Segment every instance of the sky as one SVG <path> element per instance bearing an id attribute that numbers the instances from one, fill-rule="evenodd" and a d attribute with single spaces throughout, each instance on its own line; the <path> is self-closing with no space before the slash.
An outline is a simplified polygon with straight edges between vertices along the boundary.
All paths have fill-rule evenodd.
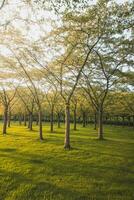
<path id="1" fill-rule="evenodd" d="M 35 21 L 43 19 L 42 18 L 42 16 L 45 20 L 44 26 L 43 24 L 42 26 L 43 30 L 46 34 L 52 30 L 52 27 L 50 22 L 51 20 L 55 20 L 57 18 L 55 14 L 54 13 L 49 11 L 45 11 L 44 9 L 40 9 L 38 10 L 34 8 L 32 8 L 26 4 L 21 0 L 8 0 L 8 4 L 3 5 L 5 6 L 0 11 L 0 25 L 3 24 L 7 23 L 11 21 L 13 22 L 10 22 L 18 28 L 18 29 L 21 28 L 25 35 L 33 40 L 38 38 L 40 33 L 40 28 Z M 115 0 L 116 2 L 121 3 L 127 1 L 125 0 Z M 91 4 L 96 2 L 96 0 L 88 0 L 92 3 Z M 1 1 L 3 0 L 0 0 Z M 17 18 L 19 19 L 16 19 Z M 25 21 L 26 20 L 28 21 Z"/>
<path id="2" fill-rule="evenodd" d="M 4 28 L 5 30 L 8 29 L 6 26 L 2 27 L 1 26 L 2 25 L 6 23 L 11 21 L 10 25 L 12 25 L 22 32 L 24 35 L 26 37 L 33 42 L 34 41 L 38 40 L 40 37 L 41 36 L 45 36 L 52 30 L 51 21 L 57 21 L 57 26 L 60 22 L 60 20 L 54 20 L 58 18 L 57 17 L 54 13 L 49 11 L 45 11 L 44 9 L 39 9 L 39 10 L 32 8 L 30 7 L 32 6 L 27 6 L 23 1 L 19 0 L 10 0 L 10 3 L 4 6 L 2 10 L 0 10 L 0 31 Z M 2 55 L 6 56 L 11 54 L 10 50 L 9 50 L 4 46 L 3 45 L 1 39 L 0 40 L 0 56 Z M 51 60 L 53 59 L 53 56 L 51 52 L 50 55 L 47 51 L 46 59 Z M 121 3 L 125 2 L 127 0 L 116 0 L 116 2 Z M 10 41 L 8 37 L 8 42 L 11 43 L 12 37 L 14 37 L 13 33 Z M 45 20 L 42 25 L 42 18 L 46 19 Z M 35 22 L 40 21 L 40 26 Z M 91 3 L 95 3 L 95 1 L 91 1 Z M 5 38 L 6 40 L 6 36 L 4 36 L 3 39 Z M 1 31 L 0 35 L 2 33 Z"/>
<path id="3" fill-rule="evenodd" d="M 24 1 L 20 0 L 8 0 L 8 4 L 3 5 L 5 6 L 0 11 L 0 31 L 1 29 L 1 25 L 6 24 L 10 24 L 17 28 L 15 29 L 21 30 L 22 34 L 27 38 L 32 41 L 35 41 L 42 37 L 46 36 L 52 29 L 51 21 L 55 21 L 57 27 L 60 23 L 60 19 L 56 20 L 58 18 L 57 17 L 54 13 L 49 11 L 45 11 L 44 9 L 37 9 L 27 5 Z M 3 47 L 2 48 L 0 43 L 0 51 L 2 54 L 6 54 L 9 53 L 7 49 Z M 116 2 L 121 3 L 127 1 L 125 0 L 116 0 Z M 97 2 L 94 0 L 88 0 L 92 3 L 90 4 Z M 39 25 L 35 22 L 40 21 L 40 25 Z M 45 21 L 44 20 L 42 24 L 42 18 L 46 20 Z M 7 29 L 7 26 L 4 26 L 4 29 Z"/>

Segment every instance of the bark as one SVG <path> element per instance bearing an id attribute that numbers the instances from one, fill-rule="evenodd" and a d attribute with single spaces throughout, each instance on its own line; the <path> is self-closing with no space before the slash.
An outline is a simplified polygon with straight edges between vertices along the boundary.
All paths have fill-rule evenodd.
<path id="1" fill-rule="evenodd" d="M 33 115 L 31 111 L 29 114 L 29 120 L 28 127 L 31 132 L 33 129 Z"/>
<path id="2" fill-rule="evenodd" d="M 76 112 L 76 107 L 75 105 L 74 112 L 74 130 L 77 130 L 76 125 L 77 127 L 77 123 Z"/>
<path id="3" fill-rule="evenodd" d="M 128 118 L 128 126 L 131 126 L 131 119 L 129 115 Z"/>
<path id="4" fill-rule="evenodd" d="M 24 126 L 28 125 L 27 124 L 26 118 L 26 114 L 24 114 Z"/>
<path id="5" fill-rule="evenodd" d="M 22 117 L 20 113 L 19 118 L 19 125 L 23 124 L 22 123 Z"/>
<path id="6" fill-rule="evenodd" d="M 98 114 L 98 137 L 101 141 L 103 138 L 103 112 L 102 108 L 100 108 Z"/>
<path id="7" fill-rule="evenodd" d="M 83 112 L 83 127 L 87 126 L 86 125 L 86 115 L 84 111 Z"/>
<path id="8" fill-rule="evenodd" d="M 94 119 L 94 130 L 98 129 L 97 128 L 97 114 L 95 112 Z"/>
<path id="9" fill-rule="evenodd" d="M 42 112 L 43 111 L 39 110 L 39 132 L 40 140 L 43 140 L 43 136 L 42 125 Z"/>
<path id="10" fill-rule="evenodd" d="M 8 115 L 8 108 L 9 107 L 5 106 L 4 111 L 4 117 L 3 130 L 3 134 L 6 134 L 7 133 L 7 129 Z"/>
<path id="11" fill-rule="evenodd" d="M 118 116 L 116 117 L 117 125 L 119 125 L 119 117 Z"/>
<path id="12" fill-rule="evenodd" d="M 53 133 L 53 117 L 54 109 L 52 107 L 51 112 L 50 119 L 51 127 L 50 128 L 50 132 Z"/>
<path id="13" fill-rule="evenodd" d="M 64 148 L 66 149 L 70 149 L 70 106 L 68 102 L 65 107 L 65 135 Z"/>
<path id="14" fill-rule="evenodd" d="M 122 118 L 122 122 L 123 128 L 125 124 L 125 120 L 123 115 Z"/>
<path id="15" fill-rule="evenodd" d="M 11 111 L 9 109 L 8 118 L 8 126 L 10 129 L 11 123 Z"/>
<path id="16" fill-rule="evenodd" d="M 58 127 L 59 129 L 61 127 L 60 122 L 60 113 L 57 114 Z"/>
<path id="17" fill-rule="evenodd" d="M 37 116 L 36 121 L 36 125 L 38 125 L 39 124 L 39 120 Z"/>

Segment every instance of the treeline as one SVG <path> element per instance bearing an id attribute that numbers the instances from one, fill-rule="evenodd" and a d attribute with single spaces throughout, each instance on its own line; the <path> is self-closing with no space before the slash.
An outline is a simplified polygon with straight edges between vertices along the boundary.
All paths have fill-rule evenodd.
<path id="1" fill-rule="evenodd" d="M 104 114 L 103 121 L 104 124 L 112 125 L 127 126 L 133 126 L 134 128 L 134 116 L 124 115 L 115 115 L 111 116 Z M 81 116 L 76 119 L 76 123 L 81 124 L 82 124 L 83 127 L 85 127 L 90 124 L 94 124 L 95 130 L 97 129 L 97 121 L 96 116 L 93 115 L 89 113 L 89 114 L 86 115 L 86 119 L 84 116 Z M 22 125 L 27 126 L 29 123 L 29 117 L 27 114 L 26 116 L 22 114 L 17 114 L 19 115 L 15 115 L 11 116 L 10 121 L 10 123 L 8 119 L 8 127 L 12 126 L 11 125 L 11 122 L 18 122 L 19 125 Z M 65 115 L 63 112 L 60 116 L 55 114 L 54 115 L 52 123 L 56 125 L 57 123 L 57 127 L 60 128 L 62 123 L 65 123 Z M 52 122 L 51 121 L 51 116 L 50 114 L 44 115 L 46 114 L 42 115 L 42 121 L 48 123 Z M 35 114 L 33 116 L 33 123 L 37 125 L 38 125 L 38 116 L 39 115 Z M 74 120 L 74 118 L 72 114 L 70 117 L 70 123 L 74 124 L 74 130 L 76 130 Z M 0 118 L 1 122 L 3 121 L 3 117 L 1 114 Z M 96 126 L 95 124 L 96 122 Z M 52 130 L 51 128 L 50 130 Z"/>
<path id="2" fill-rule="evenodd" d="M 5 127 L 10 127 L 12 122 L 19 122 L 17 124 L 27 126 L 31 131 L 33 128 L 33 123 L 39 125 L 38 107 L 37 106 L 34 99 L 32 97 L 31 93 L 25 88 L 17 88 L 15 92 L 11 91 L 5 92 L 8 97 L 13 95 L 13 97 L 7 108 L 5 104 L 0 104 L 3 109 L 5 105 L 5 110 L 7 110 L 6 116 L 2 115 L 0 117 L 1 120 L 4 120 L 3 130 L 3 134 L 7 133 Z M 109 94 L 106 101 L 104 105 L 103 119 L 102 123 L 105 124 L 117 125 L 128 126 L 134 126 L 134 107 L 133 103 L 134 97 L 133 93 L 127 92 L 117 92 L 119 93 Z M 77 89 L 71 101 L 70 108 L 70 121 L 73 125 L 73 129 L 77 131 L 77 124 L 81 124 L 84 128 L 85 127 L 90 124 L 94 124 L 94 129 L 98 130 L 98 113 L 94 110 L 92 105 L 88 98 L 88 97 L 84 91 L 80 89 Z M 41 95 L 43 97 L 42 102 L 43 107 L 42 112 L 42 122 L 46 123 L 50 123 L 50 132 L 54 133 L 54 124 L 56 124 L 59 129 L 63 123 L 65 123 L 64 103 L 58 92 L 54 94 L 49 91 L 48 92 Z M 114 103 L 109 105 L 109 101 Z M 24 93 L 25 90 L 25 95 Z"/>

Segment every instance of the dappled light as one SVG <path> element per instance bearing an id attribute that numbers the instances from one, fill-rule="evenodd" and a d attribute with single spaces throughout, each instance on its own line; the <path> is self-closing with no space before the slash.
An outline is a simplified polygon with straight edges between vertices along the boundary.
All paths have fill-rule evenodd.
<path id="1" fill-rule="evenodd" d="M 134 169 L 133 165 L 134 161 L 134 70 L 134 11 L 134 2 L 130 0 L 94 0 L 61 0 L 0 0 L 0 200 L 122 200 L 134 200 Z"/>

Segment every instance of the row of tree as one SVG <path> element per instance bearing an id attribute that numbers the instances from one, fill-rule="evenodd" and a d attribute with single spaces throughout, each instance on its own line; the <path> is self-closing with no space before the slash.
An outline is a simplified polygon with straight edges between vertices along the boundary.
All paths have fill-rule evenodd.
<path id="1" fill-rule="evenodd" d="M 40 124 L 39 123 L 38 111 L 38 107 L 35 101 L 34 97 L 29 90 L 30 89 L 19 86 L 13 90 L 5 90 L 4 86 L 0 93 L 1 105 L 1 115 L 3 115 L 4 122 L 3 125 L 3 134 L 7 134 L 7 127 L 11 127 L 11 121 L 18 121 L 21 126 L 23 121 L 24 126 L 27 126 L 32 132 L 33 128 L 33 122 L 36 121 L 36 125 Z M 120 125 L 125 126 L 126 125 L 134 127 L 134 106 L 133 102 L 134 98 L 134 94 L 132 92 L 124 91 L 118 92 L 109 92 L 106 100 L 104 104 L 103 117 L 102 125 L 105 124 L 109 124 Z M 74 130 L 77 130 L 77 123 L 82 123 L 83 127 L 90 123 L 94 123 L 94 129 L 97 130 L 98 128 L 98 114 L 93 107 L 91 102 L 88 96 L 84 90 L 77 88 L 71 100 L 70 105 L 70 122 L 73 123 Z M 61 123 L 65 123 L 64 102 L 61 97 L 59 92 L 50 89 L 45 92 L 40 92 L 40 99 L 42 107 L 42 122 L 50 122 L 50 132 L 53 133 L 54 131 L 54 123 L 57 123 L 58 128 L 61 128 Z M 98 137 L 100 133 L 98 130 Z"/>
<path id="2" fill-rule="evenodd" d="M 39 37 L 31 40 L 24 32 L 23 27 L 18 28 L 12 23 L 7 29 L 1 28 L 1 37 L 0 41 L 1 47 L 7 52 L 0 55 L 1 83 L 0 95 L 2 104 L 4 108 L 4 122 L 3 133 L 6 133 L 7 122 L 11 114 L 11 110 L 19 114 L 29 115 L 29 128 L 32 129 L 33 112 L 38 113 L 39 136 L 43 141 L 42 123 L 45 111 L 51 115 L 51 131 L 53 131 L 53 125 L 54 111 L 58 110 L 57 114 L 63 113 L 63 108 L 65 108 L 65 138 L 64 147 L 70 150 L 70 128 L 71 114 L 72 110 L 75 126 L 78 118 L 82 116 L 77 113 L 82 113 L 84 121 L 88 121 L 88 116 L 94 116 L 95 124 L 98 124 L 98 135 L 99 139 L 103 139 L 103 122 L 104 114 L 107 113 L 106 118 L 116 115 L 122 117 L 129 117 L 133 119 L 134 112 L 133 103 L 133 89 L 134 83 L 133 60 L 133 3 L 127 2 L 120 5 L 113 1 L 98 0 L 96 4 L 86 6 L 85 2 L 81 1 L 78 7 L 76 5 L 74 13 L 71 8 L 58 16 L 50 18 L 51 30 L 45 35 L 44 28 L 45 21 L 44 16 L 40 19 L 36 18 L 26 19 L 20 19 L 25 21 L 25 31 L 29 31 L 31 24 L 40 28 L 38 32 Z M 30 3 L 30 16 L 34 8 Z"/>

